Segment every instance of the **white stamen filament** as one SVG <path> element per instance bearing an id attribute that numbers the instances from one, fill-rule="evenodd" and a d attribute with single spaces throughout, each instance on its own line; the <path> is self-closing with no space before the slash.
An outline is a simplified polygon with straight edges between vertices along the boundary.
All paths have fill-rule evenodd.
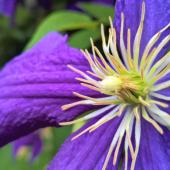
<path id="1" fill-rule="evenodd" d="M 168 52 L 168 53 L 155 63 L 153 67 L 151 69 L 149 73 L 148 78 L 151 78 L 158 74 L 162 69 L 163 71 L 163 67 L 164 69 L 168 63 L 169 64 L 167 61 L 167 60 L 170 56 L 170 52 Z"/>
<path id="2" fill-rule="evenodd" d="M 121 132 L 123 134 L 125 130 L 126 121 L 128 118 L 130 114 L 131 113 L 127 112 L 126 113 L 117 130 L 114 136 L 112 141 L 107 155 L 103 166 L 102 170 L 106 170 L 106 168 L 108 164 L 109 160 L 115 146 L 118 139 L 120 135 Z"/>
<path id="3" fill-rule="evenodd" d="M 143 115 L 142 113 L 143 118 L 154 126 L 157 131 L 161 134 L 163 134 L 163 130 L 154 120 L 150 118 L 146 111 L 144 107 L 142 107 L 142 111 Z"/>
<path id="4" fill-rule="evenodd" d="M 125 169 L 123 170 L 127 170 L 128 164 L 128 147 L 129 147 L 132 159 L 134 156 L 134 151 L 131 139 L 132 132 L 134 120 L 134 115 L 132 115 L 131 119 L 128 120 L 128 123 L 126 127 L 126 134 L 125 145 L 125 149 L 124 147 L 125 151 Z"/>
<path id="5" fill-rule="evenodd" d="M 164 111 L 159 109 L 156 105 L 152 105 L 150 109 L 149 107 L 149 111 L 150 111 L 159 116 L 166 122 L 170 125 L 170 117 L 169 113 L 168 113 Z"/>
<path id="6" fill-rule="evenodd" d="M 114 105 L 111 105 L 104 107 L 89 114 L 79 119 L 73 121 L 67 122 L 61 122 L 60 125 L 69 125 L 77 123 L 83 121 L 85 121 L 92 118 L 96 117 L 105 112 L 114 107 L 116 107 Z M 114 110 L 115 112 L 115 109 Z"/>
<path id="7" fill-rule="evenodd" d="M 148 55 L 150 50 L 157 41 L 159 38 L 161 34 L 162 33 L 168 28 L 170 27 L 170 24 L 167 25 L 152 37 L 149 41 L 145 48 L 144 53 L 143 53 L 141 62 L 140 66 L 140 70 L 143 68 L 146 61 L 146 59 Z"/>
<path id="8" fill-rule="evenodd" d="M 153 112 L 149 110 L 148 111 L 149 115 L 160 124 L 164 126 L 169 127 L 170 125 L 170 124 L 165 121 L 164 119 Z"/>
<path id="9" fill-rule="evenodd" d="M 139 53 L 141 39 L 143 28 L 144 19 L 145 13 L 145 4 L 143 1 L 142 6 L 142 12 L 140 24 L 137 31 L 134 42 L 133 47 L 134 62 L 135 65 L 137 70 L 138 70 L 138 67 Z"/>
<path id="10" fill-rule="evenodd" d="M 161 50 L 170 40 L 170 35 L 167 35 L 161 42 L 156 49 L 150 59 L 149 62 L 146 63 L 145 74 L 148 74 L 148 72 L 150 68 L 151 67 L 153 62 L 156 58 L 158 54 Z"/>
<path id="11" fill-rule="evenodd" d="M 170 101 L 170 96 L 163 95 L 158 93 L 153 93 L 155 92 L 149 94 L 152 96 L 163 100 L 165 100 Z"/>
<path id="12" fill-rule="evenodd" d="M 161 90 L 168 88 L 170 88 L 170 81 L 169 80 L 162 83 L 158 83 L 160 84 L 154 86 L 152 89 L 153 92 Z"/>
<path id="13" fill-rule="evenodd" d="M 124 15 L 122 11 L 121 16 L 121 21 L 120 36 L 120 46 L 122 54 L 122 57 L 124 61 L 127 68 L 129 68 L 129 66 L 127 60 L 127 54 L 124 42 L 123 33 L 124 35 Z"/>
<path id="14" fill-rule="evenodd" d="M 136 121 L 135 132 L 135 140 L 136 146 L 134 155 L 132 159 L 132 160 L 131 168 L 129 169 L 134 170 L 135 169 L 135 165 L 137 156 L 138 154 L 140 142 L 141 134 L 141 122 L 139 117 L 139 120 Z"/>

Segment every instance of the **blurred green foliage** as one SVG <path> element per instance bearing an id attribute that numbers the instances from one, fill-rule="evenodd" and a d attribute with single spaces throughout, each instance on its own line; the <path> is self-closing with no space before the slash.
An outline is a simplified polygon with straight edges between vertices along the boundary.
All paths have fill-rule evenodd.
<path id="1" fill-rule="evenodd" d="M 54 1 L 53 7 L 51 11 L 46 11 L 38 8 L 31 10 L 21 6 L 18 8 L 15 23 L 14 25 L 10 25 L 9 19 L 4 17 L 0 16 L 0 65 L 1 67 L 11 59 L 25 50 L 29 48 L 35 44 L 38 40 L 46 34 L 51 31 L 58 31 L 64 34 L 68 34 L 69 40 L 70 45 L 76 48 L 90 48 L 90 36 L 98 44 L 100 41 L 100 25 L 102 21 L 106 27 L 110 24 L 108 18 L 109 16 L 113 17 L 114 12 L 113 7 L 106 6 L 92 3 L 79 3 L 78 5 L 81 10 L 79 11 L 73 11 L 64 9 L 67 5 L 67 0 L 62 1 Z M 4 170 L 31 170 L 29 169 L 40 170 L 45 169 L 45 168 L 56 153 L 60 146 L 71 132 L 73 127 L 69 126 L 70 127 L 58 128 L 52 128 L 52 137 L 44 140 L 44 147 L 43 152 L 37 160 L 32 164 L 29 163 L 27 157 L 23 157 L 16 160 L 12 157 L 11 145 L 6 146 L 0 150 L 0 163 L 1 161 L 0 169 Z M 82 126 L 79 124 L 73 128 L 74 131 L 77 127 Z"/>
<path id="2" fill-rule="evenodd" d="M 19 156 L 15 159 L 12 155 L 12 145 L 8 145 L 1 149 L 0 152 L 0 169 L 5 170 L 31 170 L 29 169 L 38 170 L 45 170 L 51 160 L 52 160 L 59 148 L 66 138 L 71 132 L 71 127 L 64 127 L 62 128 L 51 128 L 51 133 L 47 139 L 46 137 L 43 141 L 43 150 L 40 156 L 32 163 L 29 160 L 29 154 L 32 154 L 30 149 L 29 153 L 27 153 L 21 156 Z"/>

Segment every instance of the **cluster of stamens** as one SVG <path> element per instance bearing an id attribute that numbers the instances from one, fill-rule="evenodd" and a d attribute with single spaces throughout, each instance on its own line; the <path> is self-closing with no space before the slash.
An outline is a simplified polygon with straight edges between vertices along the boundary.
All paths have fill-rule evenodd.
<path id="1" fill-rule="evenodd" d="M 105 123 L 117 117 L 122 116 L 121 122 L 118 127 L 116 132 L 113 137 L 110 147 L 103 166 L 103 170 L 107 169 L 108 162 L 114 150 L 113 164 L 116 164 L 120 147 L 123 140 L 124 140 L 124 151 L 125 155 L 124 159 L 125 165 L 125 170 L 127 170 L 128 164 L 128 150 L 129 148 L 132 159 L 131 166 L 131 170 L 134 170 L 137 156 L 139 149 L 141 134 L 141 117 L 150 123 L 151 123 L 160 134 L 163 134 L 163 130 L 159 124 L 166 126 L 170 126 L 170 115 L 159 108 L 164 107 L 168 107 L 166 101 L 170 101 L 170 96 L 159 94 L 159 91 L 165 89 L 170 88 L 170 80 L 160 83 L 156 83 L 163 77 L 170 73 L 170 59 L 169 61 L 170 52 L 164 55 L 159 61 L 154 61 L 161 50 L 170 40 L 170 35 L 167 35 L 160 43 L 157 47 L 153 48 L 153 47 L 160 37 L 163 32 L 170 27 L 170 23 L 153 36 L 147 44 L 141 57 L 140 57 L 140 44 L 142 35 L 145 12 L 145 4 L 143 1 L 141 19 L 133 44 L 133 49 L 131 52 L 131 32 L 128 28 L 127 35 L 127 48 L 124 43 L 124 15 L 122 12 L 121 15 L 120 47 L 122 59 L 119 56 L 117 48 L 116 32 L 113 26 L 111 17 L 110 20 L 110 25 L 108 43 L 106 41 L 103 24 L 101 28 L 104 57 L 95 45 L 91 38 L 92 51 L 93 57 L 87 50 L 82 51 L 89 63 L 91 71 L 83 72 L 70 65 L 68 67 L 83 77 L 75 78 L 82 83 L 81 85 L 106 95 L 106 97 L 96 98 L 91 97 L 75 92 L 72 94 L 84 100 L 62 106 L 62 110 L 66 110 L 77 105 L 104 105 L 104 107 L 76 120 L 68 122 L 61 122 L 60 125 L 68 125 L 84 121 L 103 115 L 98 121 L 76 135 L 72 140 L 77 138 L 87 132 L 91 133 L 92 132 Z M 134 132 L 135 140 L 135 144 L 131 141 L 133 130 Z"/>

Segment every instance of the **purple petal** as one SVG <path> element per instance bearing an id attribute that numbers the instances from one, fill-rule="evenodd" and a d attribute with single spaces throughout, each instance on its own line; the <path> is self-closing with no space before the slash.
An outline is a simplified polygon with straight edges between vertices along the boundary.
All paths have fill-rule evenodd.
<path id="1" fill-rule="evenodd" d="M 17 57 L 7 64 L 0 73 L 0 86 L 1 90 L 0 97 L 0 146 L 5 144 L 20 137 L 28 134 L 39 128 L 50 126 L 56 126 L 61 121 L 67 121 L 89 109 L 87 106 L 82 106 L 74 108 L 64 112 L 60 109 L 62 105 L 74 102 L 81 99 L 73 96 L 72 92 L 74 91 L 92 96 L 97 94 L 95 92 L 81 86 L 74 78 L 78 76 L 78 75 L 66 67 L 68 63 L 82 70 L 89 70 L 89 65 L 79 50 L 69 47 L 66 42 L 67 37 L 64 37 L 56 33 L 50 33 L 31 49 Z"/>
<path id="2" fill-rule="evenodd" d="M 139 170 L 157 170 L 161 169 L 162 170 L 166 170 L 170 169 L 170 132 L 168 129 L 164 129 L 164 133 L 165 134 L 161 135 L 154 129 L 154 127 L 145 121 L 143 121 L 142 124 L 142 138 L 139 152 L 136 164 L 136 169 Z"/>
<path id="3" fill-rule="evenodd" d="M 17 2 L 17 0 L 0 0 L 0 13 L 2 13 L 2 14 L 7 16 L 12 17 L 15 13 Z"/>
<path id="4" fill-rule="evenodd" d="M 24 137 L 21 138 L 13 142 L 13 153 L 14 157 L 17 157 L 17 155 L 20 150 L 21 149 L 23 148 L 21 147 L 31 147 L 32 152 L 30 161 L 32 162 L 33 161 L 39 156 L 42 150 L 43 144 L 40 136 L 38 132 L 37 133 L 33 133 Z"/>
<path id="5" fill-rule="evenodd" d="M 141 53 L 143 52 L 146 45 L 152 36 L 169 23 L 170 19 L 170 10 L 169 5 L 170 7 L 170 1 L 168 0 L 163 1 L 161 0 L 145 0 L 146 8 L 146 12 L 145 16 L 144 25 L 142 36 L 140 52 Z M 127 31 L 129 27 L 131 30 L 132 37 L 132 41 L 133 43 L 134 39 L 140 21 L 142 4 L 143 0 L 139 0 L 137 3 L 136 0 L 117 0 L 116 3 L 115 13 L 114 24 L 116 28 L 118 35 L 120 35 L 120 28 L 121 18 L 120 16 L 122 11 L 124 13 L 125 17 L 124 37 L 128 37 L 127 36 Z M 160 56 L 167 51 L 170 47 L 170 43 L 169 42 L 161 52 Z M 160 42 L 164 37 L 170 33 L 170 29 L 166 31 L 165 31 L 161 37 L 158 42 Z M 126 42 L 126 38 L 125 39 Z"/>
<path id="6" fill-rule="evenodd" d="M 51 163 L 48 168 L 48 170 L 59 170 L 68 169 L 75 170 L 79 169 L 92 170 L 97 170 L 102 169 L 109 147 L 120 120 L 120 118 L 117 119 L 106 123 L 93 132 L 91 133 L 87 133 L 72 141 L 71 140 L 75 135 L 83 130 L 95 122 L 94 120 L 89 123 L 88 123 L 82 128 L 76 132 L 71 135 L 62 146 L 60 150 L 55 157 Z M 113 170 L 118 168 L 118 165 L 114 166 L 113 165 L 113 154 L 110 159 L 110 161 L 107 168 L 108 170 L 112 169 Z"/>

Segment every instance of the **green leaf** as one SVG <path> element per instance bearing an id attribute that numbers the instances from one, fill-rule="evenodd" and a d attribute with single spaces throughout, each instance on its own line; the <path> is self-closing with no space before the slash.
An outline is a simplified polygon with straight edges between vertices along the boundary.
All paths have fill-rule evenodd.
<path id="1" fill-rule="evenodd" d="M 108 18 L 110 15 L 113 19 L 114 11 L 114 7 L 112 6 L 103 5 L 102 3 L 102 5 L 97 3 L 79 3 L 79 5 L 78 6 L 87 13 L 89 13 L 89 14 L 97 19 L 102 22 L 106 24 L 110 23 L 109 22 Z"/>
<path id="2" fill-rule="evenodd" d="M 97 22 L 94 21 L 88 16 L 79 12 L 65 11 L 64 10 L 62 11 L 53 13 L 49 16 L 42 22 L 38 28 L 30 41 L 27 45 L 25 49 L 27 49 L 31 47 L 41 38 L 49 32 L 54 31 L 64 31 L 80 29 L 90 28 L 94 28 L 98 25 Z"/>
<path id="3" fill-rule="evenodd" d="M 100 37 L 100 29 L 98 28 L 94 29 L 86 30 L 83 30 L 76 32 L 70 36 L 69 43 L 72 47 L 79 48 L 89 48 L 91 46 L 90 41 L 90 37 L 93 38 L 94 41 L 98 40 Z"/>

